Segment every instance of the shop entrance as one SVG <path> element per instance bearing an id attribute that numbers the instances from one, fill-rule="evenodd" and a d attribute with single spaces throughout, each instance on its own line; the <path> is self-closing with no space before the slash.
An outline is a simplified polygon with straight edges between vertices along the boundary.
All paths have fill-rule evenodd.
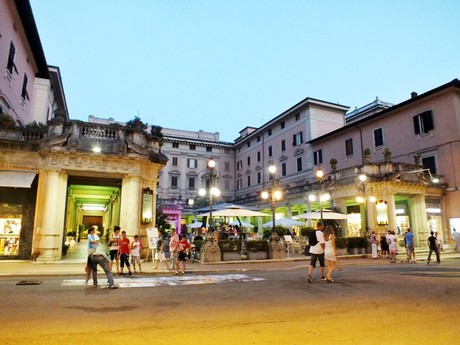
<path id="1" fill-rule="evenodd" d="M 97 226 L 97 233 L 101 240 L 102 245 L 106 243 L 110 232 L 113 231 L 114 226 L 119 224 L 120 216 L 121 192 L 121 179 L 109 179 L 69 176 L 68 180 L 65 228 L 62 260 L 75 259 L 86 259 L 87 240 L 88 230 L 93 226 Z"/>

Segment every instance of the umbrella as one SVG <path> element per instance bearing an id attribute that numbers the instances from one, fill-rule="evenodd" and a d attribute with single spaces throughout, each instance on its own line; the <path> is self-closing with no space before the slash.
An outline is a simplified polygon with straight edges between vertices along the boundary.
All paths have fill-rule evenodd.
<path id="1" fill-rule="evenodd" d="M 323 212 L 322 218 L 325 219 L 332 219 L 337 220 L 344 219 L 348 219 L 348 216 L 344 214 L 338 213 L 337 212 L 323 211 L 322 214 Z M 302 214 L 292 217 L 295 219 L 321 219 L 321 212 L 310 212 Z"/>
<path id="2" fill-rule="evenodd" d="M 294 219 L 288 218 L 282 218 L 278 219 L 275 219 L 275 226 L 291 227 L 292 226 L 300 226 L 305 225 L 305 223 Z M 269 227 L 273 226 L 273 221 L 271 221 L 266 223 L 265 223 L 261 226 L 265 227 Z"/>
<path id="3" fill-rule="evenodd" d="M 213 217 L 228 217 L 233 216 L 238 217 L 242 216 L 245 217 L 256 216 L 254 217 L 270 216 L 267 214 L 263 213 L 246 209 L 242 208 L 238 206 L 231 206 L 224 209 L 212 212 Z M 198 215 L 199 216 L 210 216 L 210 212 Z"/>
<path id="4" fill-rule="evenodd" d="M 192 228 L 201 228 L 203 223 L 198 221 L 195 222 L 187 225 L 187 227 Z"/>
<path id="5" fill-rule="evenodd" d="M 231 222 L 228 224 L 233 226 L 237 225 L 242 227 L 253 228 L 254 228 L 254 225 L 250 224 L 250 223 L 243 221 L 242 220 L 240 225 L 240 222 L 237 220 L 235 220 Z"/>

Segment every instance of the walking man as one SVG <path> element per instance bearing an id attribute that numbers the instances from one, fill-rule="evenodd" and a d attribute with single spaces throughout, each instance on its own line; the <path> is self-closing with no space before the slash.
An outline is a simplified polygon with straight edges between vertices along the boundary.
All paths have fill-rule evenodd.
<path id="1" fill-rule="evenodd" d="M 411 230 L 412 229 L 408 228 L 407 231 L 404 236 L 406 246 L 407 258 L 407 262 L 414 263 L 416 262 L 415 258 L 414 239 L 414 235 Z"/>
<path id="2" fill-rule="evenodd" d="M 310 284 L 312 281 L 312 273 L 316 265 L 316 261 L 319 260 L 321 272 L 321 280 L 326 280 L 325 273 L 325 261 L 324 254 L 325 242 L 324 238 L 323 233 L 324 226 L 322 222 L 317 222 L 317 229 L 310 244 L 310 249 L 311 259 L 308 272 L 307 280 Z M 316 239 L 316 244 L 315 242 Z"/>
<path id="3" fill-rule="evenodd" d="M 176 233 L 175 229 L 173 227 L 171 230 L 171 235 L 169 244 L 169 248 L 171 263 L 170 267 L 175 269 L 177 259 L 178 251 L 179 237 Z M 176 274 L 180 273 L 178 272 L 180 271 L 176 270 Z"/>
<path id="4" fill-rule="evenodd" d="M 437 240 L 435 236 L 433 231 L 430 231 L 431 235 L 428 239 L 429 251 L 429 255 L 427 260 L 427 264 L 429 264 L 431 259 L 432 252 L 434 251 L 436 255 L 437 263 L 440 263 L 440 256 L 439 249 L 436 242 Z"/>

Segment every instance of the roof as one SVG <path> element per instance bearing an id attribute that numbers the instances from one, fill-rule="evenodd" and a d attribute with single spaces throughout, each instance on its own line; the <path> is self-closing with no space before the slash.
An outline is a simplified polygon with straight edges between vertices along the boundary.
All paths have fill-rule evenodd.
<path id="1" fill-rule="evenodd" d="M 308 143 L 315 143 L 326 139 L 350 128 L 366 122 L 370 120 L 385 116 L 412 103 L 416 102 L 424 98 L 428 97 L 432 95 L 440 92 L 451 87 L 460 89 L 460 80 L 456 78 L 449 82 L 422 94 L 411 98 L 405 101 L 387 109 L 381 111 L 372 115 L 356 121 L 346 125 L 336 130 L 330 132 L 324 135 L 308 141 Z"/>

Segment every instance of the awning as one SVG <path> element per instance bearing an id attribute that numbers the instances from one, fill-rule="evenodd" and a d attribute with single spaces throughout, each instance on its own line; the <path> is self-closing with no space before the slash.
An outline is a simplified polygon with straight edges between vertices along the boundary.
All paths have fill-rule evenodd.
<path id="1" fill-rule="evenodd" d="M 32 171 L 0 171 L 0 187 L 5 187 L 26 188 L 30 188 L 33 181 L 37 173 L 38 172 Z"/>

